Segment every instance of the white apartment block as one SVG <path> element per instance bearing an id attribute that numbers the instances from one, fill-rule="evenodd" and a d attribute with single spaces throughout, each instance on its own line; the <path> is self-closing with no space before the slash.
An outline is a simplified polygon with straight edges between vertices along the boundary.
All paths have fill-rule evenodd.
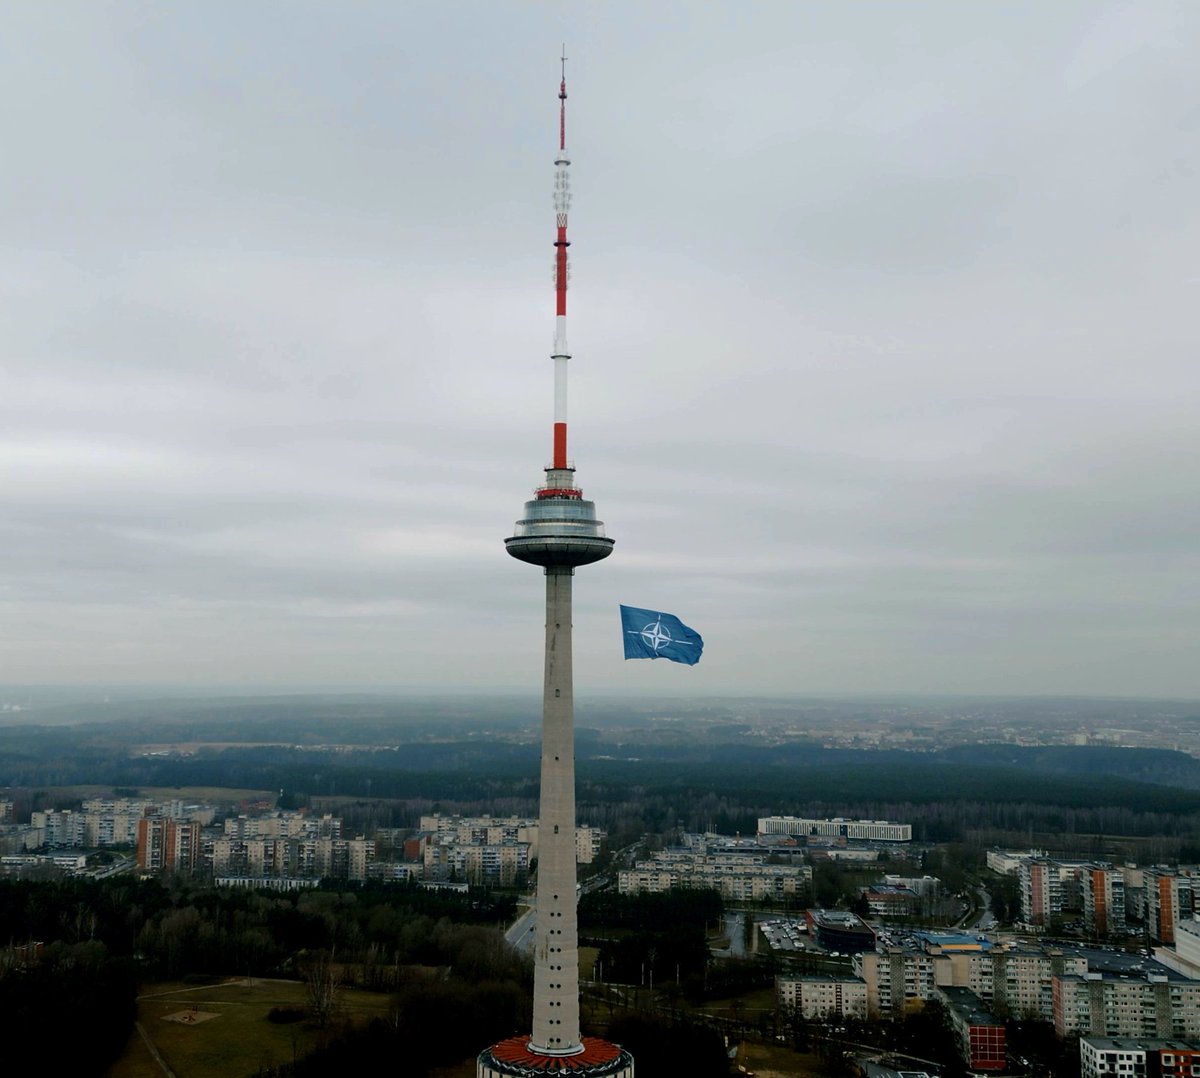
<path id="1" fill-rule="evenodd" d="M 865 1018 L 868 1012 L 867 987 L 862 980 L 855 978 L 839 978 L 813 975 L 798 977 L 779 977 L 776 981 L 776 996 L 779 1009 L 786 1013 L 794 1013 L 805 1019 L 852 1016 Z"/>
<path id="2" fill-rule="evenodd" d="M 907 1005 L 915 1001 L 932 999 L 936 982 L 934 957 L 924 952 L 903 948 L 886 948 L 852 955 L 853 971 L 865 984 L 868 1010 L 873 1014 L 903 1013 Z"/>
<path id="3" fill-rule="evenodd" d="M 1078 976 L 1056 977 L 1054 983 L 1054 1025 L 1059 1037 L 1075 1034 L 1109 1037 L 1145 1037 L 1191 1039 L 1200 1036 L 1200 983 L 1172 975 L 1148 973 L 1142 976 L 1116 976 L 1106 973 L 1091 972 Z"/>
<path id="4" fill-rule="evenodd" d="M 421 816 L 419 830 L 436 836 L 439 843 L 475 844 L 497 846 L 513 843 L 528 844 L 530 860 L 536 860 L 538 845 L 538 823 L 537 819 L 514 816 L 500 818 L 491 816 L 469 817 L 454 815 L 431 814 Z M 591 864 L 598 855 L 606 835 L 602 829 L 580 824 L 576 829 L 576 859 L 578 864 Z"/>
<path id="5" fill-rule="evenodd" d="M 328 814 L 318 817 L 312 816 L 302 811 L 277 811 L 259 816 L 239 816 L 224 820 L 224 832 L 227 837 L 241 840 L 267 838 L 319 839 L 323 838 L 338 839 L 343 837 L 343 819 Z"/>
<path id="6" fill-rule="evenodd" d="M 1147 1048 L 1144 1043 L 1134 1041 L 1084 1037 L 1080 1039 L 1081 1078 L 1144 1078 L 1147 1074 Z"/>
<path id="7" fill-rule="evenodd" d="M 80 810 L 50 810 L 32 812 L 31 825 L 39 834 L 39 844 L 59 847 L 76 846 L 91 848 L 137 843 L 139 821 L 148 815 L 206 823 L 212 820 L 216 809 L 210 805 L 189 805 L 179 800 L 160 802 L 145 799 L 123 798 L 116 799 L 94 798 L 83 801 Z"/>
<path id="8" fill-rule="evenodd" d="M 1190 919 L 1181 921 L 1176 925 L 1174 949 L 1154 948 L 1154 957 L 1189 977 L 1200 978 L 1200 921 Z"/>
<path id="9" fill-rule="evenodd" d="M 910 948 L 888 948 L 853 956 L 854 972 L 867 986 L 868 1006 L 873 1014 L 898 1012 L 914 1000 L 932 999 L 936 987 L 965 987 L 977 995 L 987 1006 L 1006 1010 L 1012 1015 L 1053 1019 L 1053 979 L 1058 975 L 1087 973 L 1087 958 L 1055 950 L 1012 946 L 969 952 L 932 952 Z"/>
<path id="10" fill-rule="evenodd" d="M 707 855 L 684 850 L 667 850 L 655 855 L 653 860 L 638 862 L 634 869 L 618 872 L 618 892 L 624 894 L 659 893 L 675 888 L 714 888 L 730 901 L 752 901 L 790 898 L 806 893 L 813 879 L 811 866 L 776 865 L 768 864 L 766 855 L 715 854 Z"/>
<path id="11" fill-rule="evenodd" d="M 765 835 L 830 838 L 891 842 L 907 842 L 912 840 L 912 825 L 885 821 L 849 820 L 841 818 L 819 819 L 784 816 L 773 816 L 758 819 L 757 829 L 760 836 Z"/>
<path id="12" fill-rule="evenodd" d="M 375 856 L 375 842 L 360 836 L 354 839 L 328 838 L 262 838 L 240 839 L 224 835 L 213 840 L 211 846 L 212 871 L 215 878 L 282 879 L 307 879 L 334 878 L 365 880 Z"/>
<path id="13" fill-rule="evenodd" d="M 511 886 L 517 882 L 519 875 L 528 871 L 530 863 L 530 845 L 523 842 L 508 841 L 497 843 L 470 843 L 451 842 L 427 843 L 423 853 L 423 878 L 428 881 L 464 881 L 472 884 L 497 883 L 501 886 Z"/>
<path id="14" fill-rule="evenodd" d="M 1022 920 L 1030 926 L 1044 926 L 1068 908 L 1081 909 L 1083 900 L 1083 880 L 1089 864 L 1085 862 L 1060 860 L 1048 858 L 1035 858 L 1021 861 L 1018 869 Z"/>

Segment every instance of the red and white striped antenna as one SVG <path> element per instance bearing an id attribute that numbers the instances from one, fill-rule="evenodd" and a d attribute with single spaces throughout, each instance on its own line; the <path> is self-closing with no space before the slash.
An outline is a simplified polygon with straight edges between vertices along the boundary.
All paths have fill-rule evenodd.
<path id="1" fill-rule="evenodd" d="M 571 198 L 569 171 L 570 162 L 566 148 L 565 131 L 565 107 L 567 96 L 565 77 L 565 44 L 561 58 L 562 70 L 559 94 L 560 104 L 560 143 L 555 163 L 554 205 L 556 213 L 555 267 L 556 323 L 553 354 L 555 381 L 554 407 L 553 468 L 559 470 L 568 469 L 567 448 L 567 365 L 570 358 L 566 336 L 566 297 L 569 271 L 567 249 L 570 245 L 567 236 L 568 214 Z"/>

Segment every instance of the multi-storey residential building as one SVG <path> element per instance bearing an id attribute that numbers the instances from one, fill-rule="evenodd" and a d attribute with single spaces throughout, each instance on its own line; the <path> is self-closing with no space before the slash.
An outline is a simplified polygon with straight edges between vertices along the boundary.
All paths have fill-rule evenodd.
<path id="1" fill-rule="evenodd" d="M 478 844 L 498 846 L 511 843 L 522 843 L 529 846 L 529 860 L 536 860 L 538 845 L 538 820 L 513 816 L 501 818 L 488 816 L 468 817 L 453 815 L 431 814 L 420 817 L 420 831 L 428 834 L 440 843 Z M 604 830 L 584 824 L 576 826 L 576 859 L 578 864 L 591 864 L 599 854 L 605 835 Z"/>
<path id="2" fill-rule="evenodd" d="M 79 811 L 34 811 L 31 816 L 31 826 L 40 841 L 36 843 L 54 847 L 79 846 L 91 848 L 135 844 L 138 840 L 140 821 L 148 816 L 205 822 L 211 820 L 215 810 L 211 805 L 186 805 L 178 800 L 160 802 L 144 799 L 123 798 L 117 799 L 95 798 L 84 800 Z"/>
<path id="3" fill-rule="evenodd" d="M 1170 869 L 1153 869 L 1144 872 L 1146 907 L 1146 920 L 1147 932 L 1152 940 L 1165 944 L 1174 944 L 1176 939 L 1175 927 L 1180 918 L 1180 882 L 1177 873 Z"/>
<path id="4" fill-rule="evenodd" d="M 1097 1037 L 1081 1037 L 1080 1043 L 1081 1078 L 1142 1078 L 1149 1075 L 1159 1078 L 1190 1078 L 1200 1071 L 1200 1046 L 1193 1042 L 1144 1038 L 1140 1039 Z"/>
<path id="5" fill-rule="evenodd" d="M 429 842 L 423 849 L 424 879 L 432 881 L 456 880 L 476 884 L 491 882 L 504 886 L 513 886 L 530 867 L 530 845 L 523 842 L 506 841 L 498 843 Z"/>
<path id="6" fill-rule="evenodd" d="M 1091 971 L 1081 976 L 1057 976 L 1054 980 L 1054 1026 L 1060 1037 L 1075 1034 L 1111 1037 L 1195 1038 L 1200 1036 L 1200 981 L 1192 981 L 1170 971 L 1123 975 L 1108 972 Z"/>
<path id="7" fill-rule="evenodd" d="M 975 994 L 968 989 L 959 987 L 938 988 L 938 994 L 946 1004 L 947 1014 L 957 1039 L 961 1057 L 973 1072 L 1000 1072 L 1006 1069 L 1006 1049 L 1005 1024 L 989 1011 Z"/>
<path id="8" fill-rule="evenodd" d="M 803 818 L 788 816 L 773 816 L 758 819 L 758 836 L 779 836 L 814 837 L 885 842 L 907 842 L 912 840 L 912 825 L 886 821 L 850 820 L 840 818 L 826 819 Z"/>
<path id="9" fill-rule="evenodd" d="M 798 897 L 806 893 L 812 878 L 811 866 L 769 864 L 764 851 L 750 856 L 742 854 L 706 854 L 683 850 L 667 850 L 656 854 L 653 860 L 638 862 L 633 870 L 618 872 L 618 889 L 621 894 L 656 893 L 678 887 L 714 888 L 731 901 L 781 900 Z"/>
<path id="10" fill-rule="evenodd" d="M 1159 1072 L 1160 1078 L 1192 1078 L 1200 1073 L 1200 1042 L 1193 1040 L 1185 1042 L 1173 1041 L 1164 1042 L 1157 1047 Z"/>
<path id="11" fill-rule="evenodd" d="M 935 986 L 934 957 L 922 951 L 909 948 L 890 947 L 885 949 L 855 953 L 852 957 L 853 971 L 866 987 L 867 1007 L 872 1014 L 903 1014 L 907 1006 L 918 1000 L 932 999 Z"/>
<path id="12" fill-rule="evenodd" d="M 1030 926 L 1044 926 L 1068 909 L 1082 910 L 1083 898 L 1083 880 L 1087 863 L 1044 858 L 1022 860 L 1018 867 L 1022 920 Z"/>
<path id="13" fill-rule="evenodd" d="M 201 842 L 201 827 L 198 822 L 181 820 L 159 816 L 141 817 L 138 823 L 137 838 L 137 865 L 141 870 L 188 873 L 193 872 L 199 859 Z"/>
<path id="14" fill-rule="evenodd" d="M 1067 974 L 1083 975 L 1088 969 L 1088 961 L 1082 954 L 1047 948 L 1009 944 L 998 947 L 982 942 L 972 948 L 943 945 L 937 937 L 931 937 L 923 947 L 887 947 L 853 957 L 854 971 L 868 985 L 868 1005 L 872 1013 L 900 1012 L 913 1001 L 931 999 L 937 987 L 964 987 L 975 993 L 986 1006 L 1007 1015 L 1053 1019 L 1053 980 L 1056 975 Z"/>
<path id="15" fill-rule="evenodd" d="M 1125 892 L 1123 871 L 1106 864 L 1088 865 L 1083 871 L 1083 911 L 1085 927 L 1093 934 L 1099 936 L 1115 935 L 1125 928 Z"/>
<path id="16" fill-rule="evenodd" d="M 1189 977 L 1200 978 L 1200 921 L 1193 919 L 1179 921 L 1175 928 L 1175 944 L 1173 948 L 1156 947 L 1153 952 L 1156 959 Z"/>
<path id="17" fill-rule="evenodd" d="M 421 879 L 421 867 L 412 863 L 385 861 L 373 861 L 366 866 L 367 879 L 391 882 L 411 882 Z"/>
<path id="18" fill-rule="evenodd" d="M 832 1015 L 840 1017 L 850 1016 L 866 1018 L 868 1012 L 867 1001 L 867 986 L 861 979 L 814 975 L 797 977 L 777 977 L 776 982 L 776 996 L 779 1009 L 786 1014 L 794 1014 L 806 1019 L 820 1018 Z"/>
<path id="19" fill-rule="evenodd" d="M 31 812 L 31 826 L 41 839 L 40 844 L 52 847 L 82 846 L 84 839 L 84 821 L 81 814 L 72 811 L 47 810 Z"/>
<path id="20" fill-rule="evenodd" d="M 224 834 L 230 838 L 242 840 L 265 838 L 319 839 L 323 838 L 342 839 L 343 819 L 328 814 L 318 817 L 312 816 L 303 811 L 278 811 L 262 815 L 252 816 L 242 815 L 224 820 Z"/>
<path id="21" fill-rule="evenodd" d="M 273 837 L 239 839 L 222 836 L 212 841 L 211 852 L 213 876 L 220 882 L 243 879 L 314 879 L 329 878 L 365 880 L 375 856 L 375 842 L 362 836 L 351 839 L 326 837 L 314 838 L 295 838 Z"/>

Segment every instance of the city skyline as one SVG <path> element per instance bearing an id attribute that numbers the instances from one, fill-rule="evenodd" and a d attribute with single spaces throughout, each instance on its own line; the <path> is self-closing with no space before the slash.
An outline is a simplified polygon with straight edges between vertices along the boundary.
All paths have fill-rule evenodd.
<path id="1" fill-rule="evenodd" d="M 517 688 L 537 681 L 537 597 L 499 551 L 514 492 L 550 450 L 536 416 L 549 414 L 549 113 L 544 78 L 565 39 L 578 98 L 579 192 L 589 207 L 574 238 L 589 251 L 572 313 L 579 391 L 573 445 L 622 555 L 576 602 L 577 686 L 659 694 L 884 692 L 1197 696 L 1196 411 L 1200 390 L 1189 311 L 1200 291 L 1195 263 L 1199 13 L 1183 4 L 972 7 L 935 4 L 844 8 L 765 4 L 742 10 L 466 6 L 449 12 L 292 7 L 287 20 L 230 6 L 15 11 L 6 89 L 27 106 L 6 116 L 3 384 L 4 681 Z M 706 636 L 705 664 L 689 670 L 622 661 L 617 603 L 671 609 Z"/>

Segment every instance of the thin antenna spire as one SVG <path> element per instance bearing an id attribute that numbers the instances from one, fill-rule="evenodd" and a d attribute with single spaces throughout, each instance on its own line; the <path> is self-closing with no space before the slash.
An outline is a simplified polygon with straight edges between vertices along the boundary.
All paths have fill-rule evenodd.
<path id="1" fill-rule="evenodd" d="M 565 150 L 565 104 L 567 97 L 565 78 L 565 65 L 567 58 L 565 54 L 565 42 L 562 47 L 561 64 L 561 77 L 559 99 L 560 97 L 560 150 Z"/>

